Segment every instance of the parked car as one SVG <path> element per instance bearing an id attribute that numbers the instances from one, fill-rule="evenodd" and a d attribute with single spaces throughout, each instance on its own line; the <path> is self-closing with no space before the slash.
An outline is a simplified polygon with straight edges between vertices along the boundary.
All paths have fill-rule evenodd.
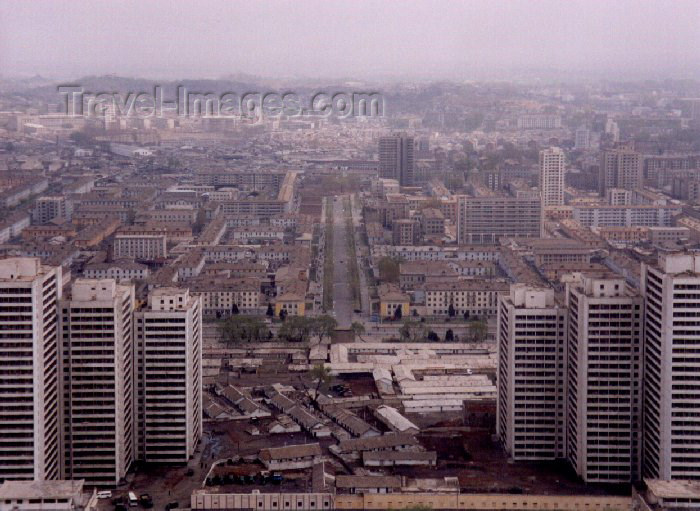
<path id="1" fill-rule="evenodd" d="M 141 494 L 139 498 L 139 501 L 142 507 L 147 508 L 152 508 L 153 506 L 153 502 L 152 497 L 148 494 Z"/>
<path id="2" fill-rule="evenodd" d="M 96 495 L 98 499 L 107 499 L 112 498 L 112 491 L 110 490 L 105 490 L 101 491 L 98 491 Z"/>

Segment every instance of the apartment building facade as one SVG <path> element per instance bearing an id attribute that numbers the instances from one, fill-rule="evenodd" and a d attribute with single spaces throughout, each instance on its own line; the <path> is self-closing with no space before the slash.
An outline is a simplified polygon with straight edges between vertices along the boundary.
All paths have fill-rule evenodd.
<path id="1" fill-rule="evenodd" d="M 150 293 L 147 306 L 136 313 L 136 369 L 138 444 L 138 458 L 148 463 L 187 463 L 202 436 L 202 297 L 189 294 L 189 290 L 176 288 L 159 288 Z"/>
<path id="2" fill-rule="evenodd" d="M 85 479 L 88 484 L 114 486 L 122 482 L 136 455 L 136 443 L 134 393 L 134 361 L 133 316 L 135 301 L 133 285 L 121 285 L 112 279 L 76 279 L 69 295 L 62 300 L 60 307 L 60 319 L 63 342 L 63 390 L 62 394 L 64 471 L 63 479 Z"/>
<path id="3" fill-rule="evenodd" d="M 397 179 L 401 186 L 413 186 L 414 182 L 414 138 L 409 136 L 394 135 L 379 138 L 379 176 L 382 178 Z"/>
<path id="4" fill-rule="evenodd" d="M 113 251 L 115 259 L 129 257 L 145 260 L 151 260 L 159 258 L 163 258 L 167 256 L 167 240 L 166 236 L 158 235 L 117 235 L 114 240 L 114 246 Z"/>
<path id="5" fill-rule="evenodd" d="M 643 264 L 641 279 L 645 305 L 644 394 L 644 430 L 643 441 L 644 477 L 664 479 L 700 479 L 700 386 L 698 382 L 700 327 L 700 256 L 693 254 L 661 255 L 656 264 Z"/>
<path id="6" fill-rule="evenodd" d="M 628 288 L 623 278 L 584 278 L 567 286 L 568 329 L 567 350 L 567 457 L 579 476 L 587 483 L 627 483 L 637 480 L 640 468 L 642 337 L 642 298 L 638 293 Z"/>
<path id="7" fill-rule="evenodd" d="M 554 206 L 560 206 L 564 204 L 564 184 L 565 162 L 565 155 L 563 150 L 557 147 L 552 147 L 539 152 L 540 189 L 543 208 Z"/>
<path id="8" fill-rule="evenodd" d="M 60 474 L 59 358 L 57 309 L 61 294 L 62 268 L 43 265 L 39 258 L 9 258 L 0 261 L 0 322 L 2 328 L 0 338 L 0 480 L 35 479 L 58 479 Z"/>
<path id="9" fill-rule="evenodd" d="M 628 147 L 620 147 L 605 150 L 601 152 L 599 166 L 599 189 L 600 195 L 605 196 L 606 192 L 609 188 L 620 188 L 629 190 L 633 190 L 642 186 L 643 172 L 643 159 L 641 154 Z"/>
<path id="10" fill-rule="evenodd" d="M 474 197 L 470 196 L 458 196 L 458 203 L 457 240 L 459 245 L 474 244 L 496 244 L 503 237 L 540 237 L 542 226 L 542 205 L 539 197 L 528 194 L 520 197 L 515 197 L 507 195 L 485 196 Z"/>
<path id="11" fill-rule="evenodd" d="M 506 451 L 515 461 L 542 461 L 563 458 L 565 451 L 565 377 L 564 364 L 567 315 L 564 307 L 556 303 L 553 290 L 519 284 L 511 286 L 509 294 L 500 296 L 498 307 L 497 330 L 498 356 L 497 434 Z"/>

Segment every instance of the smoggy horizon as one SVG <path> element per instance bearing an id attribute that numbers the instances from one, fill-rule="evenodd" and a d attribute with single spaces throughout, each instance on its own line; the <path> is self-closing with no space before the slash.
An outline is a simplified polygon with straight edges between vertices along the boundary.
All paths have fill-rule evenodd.
<path id="1" fill-rule="evenodd" d="M 315 2 L 202 2 L 195 8 L 188 3 L 155 1 L 142 6 L 133 0 L 117 4 L 24 2 L 4 0 L 0 2 L 0 74 L 5 77 L 43 76 L 60 79 L 103 74 L 164 79 L 225 77 L 247 75 L 270 78 L 319 79 L 470 79 L 566 76 L 570 78 L 697 78 L 700 74 L 697 64 L 700 53 L 700 10 L 696 1 L 557 2 L 548 0 L 535 3 L 495 2 Z"/>

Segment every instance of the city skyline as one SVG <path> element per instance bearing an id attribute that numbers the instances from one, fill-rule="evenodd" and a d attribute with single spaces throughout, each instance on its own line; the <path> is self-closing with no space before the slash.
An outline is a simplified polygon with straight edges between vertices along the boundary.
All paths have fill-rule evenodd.
<path id="1" fill-rule="evenodd" d="M 123 511 L 154 508 L 169 511 L 355 511 L 377 509 L 456 511 L 675 511 L 700 509 L 700 39 L 700 0 L 557 1 L 301 0 L 52 2 L 0 0 L 0 511 Z"/>

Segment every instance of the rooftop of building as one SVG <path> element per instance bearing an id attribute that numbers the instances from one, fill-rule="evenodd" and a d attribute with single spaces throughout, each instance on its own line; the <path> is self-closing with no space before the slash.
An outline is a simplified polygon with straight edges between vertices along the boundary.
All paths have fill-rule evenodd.
<path id="1" fill-rule="evenodd" d="M 79 480 L 57 480 L 5 481 L 0 487 L 0 499 L 6 499 L 53 498 L 69 498 L 83 493 L 84 480 Z"/>
<path id="2" fill-rule="evenodd" d="M 672 480 L 646 479 L 644 481 L 651 492 L 657 497 L 663 499 L 700 499 L 700 481 L 686 480 Z"/>

